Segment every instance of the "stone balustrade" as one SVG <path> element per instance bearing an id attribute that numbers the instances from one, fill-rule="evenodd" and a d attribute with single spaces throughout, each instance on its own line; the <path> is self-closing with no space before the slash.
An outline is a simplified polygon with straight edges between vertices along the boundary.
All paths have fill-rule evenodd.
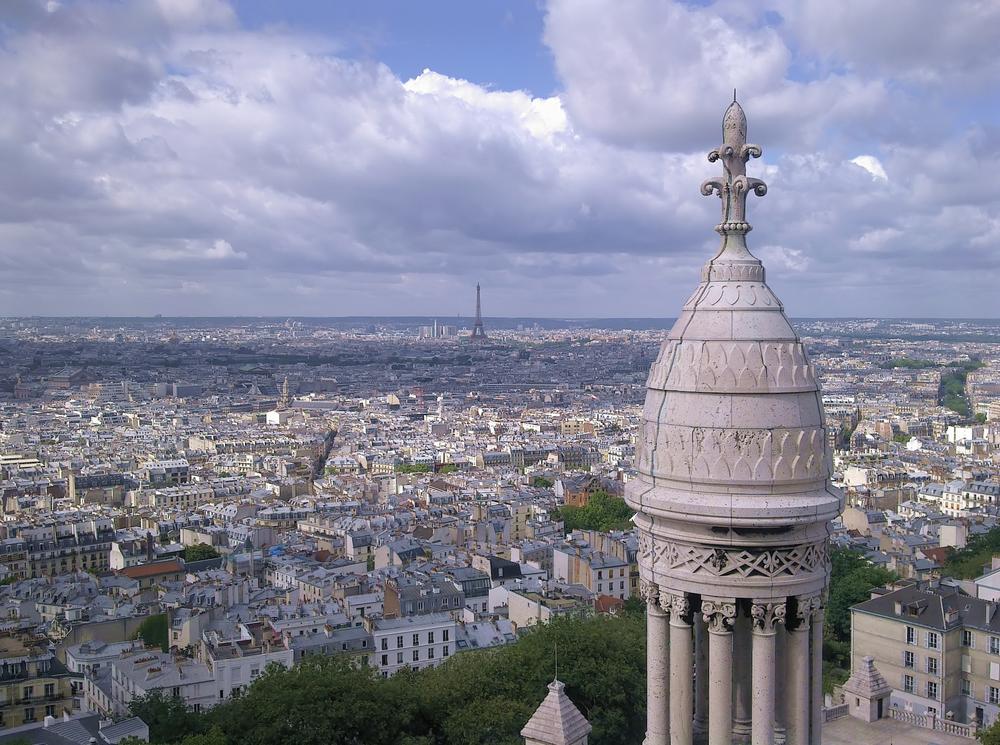
<path id="1" fill-rule="evenodd" d="M 889 718 L 917 727 L 938 731 L 951 735 L 975 739 L 976 735 L 976 725 L 956 722 L 952 720 L 940 718 L 933 714 L 918 714 L 900 709 L 897 707 L 893 707 L 889 709 Z"/>
<path id="2" fill-rule="evenodd" d="M 849 714 L 849 705 L 844 703 L 829 707 L 825 707 L 823 711 L 824 715 L 824 722 L 828 722 L 840 718 Z"/>

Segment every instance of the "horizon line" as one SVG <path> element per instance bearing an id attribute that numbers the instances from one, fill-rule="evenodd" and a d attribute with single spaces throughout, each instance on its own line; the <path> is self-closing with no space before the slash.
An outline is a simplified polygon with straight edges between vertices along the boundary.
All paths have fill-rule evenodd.
<path id="1" fill-rule="evenodd" d="M 340 320 L 363 319 L 466 319 L 474 320 L 475 316 L 422 314 L 400 315 L 359 314 L 347 315 L 313 315 L 295 314 L 249 315 L 242 314 L 224 315 L 169 315 L 163 314 L 141 315 L 90 314 L 68 315 L 52 315 L 35 314 L 31 315 L 0 315 L 0 320 L 65 319 L 124 319 L 161 320 L 184 319 L 322 319 Z M 819 320 L 842 321 L 869 320 L 946 321 L 1000 321 L 1000 316 L 991 317 L 945 316 L 880 316 L 874 315 L 846 316 L 794 315 L 790 318 L 798 320 Z M 635 320 L 676 320 L 677 316 L 558 316 L 534 315 L 512 316 L 484 316 L 482 320 L 525 320 L 532 319 L 554 321 L 614 320 L 618 321 Z"/>

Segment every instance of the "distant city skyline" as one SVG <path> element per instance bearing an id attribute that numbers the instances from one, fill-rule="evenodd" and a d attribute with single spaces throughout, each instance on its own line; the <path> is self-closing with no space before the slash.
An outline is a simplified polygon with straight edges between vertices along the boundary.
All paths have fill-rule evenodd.
<path id="1" fill-rule="evenodd" d="M 773 193 L 756 208 L 750 248 L 766 262 L 768 283 L 800 318 L 995 318 L 1000 316 L 1000 199 L 985 179 L 1000 166 L 1000 108 L 991 95 L 1000 81 L 994 41 L 1000 34 L 1000 5 L 909 2 L 887 12 L 879 5 L 787 0 L 707 3 L 575 1 L 526 2 L 341 4 L 252 0 L 155 0 L 133 3 L 20 1 L 0 7 L 0 115 L 5 172 L 0 177 L 0 316 L 359 316 L 472 317 L 472 288 L 481 281 L 485 318 L 667 318 L 682 303 L 718 237 L 709 230 L 718 203 L 698 195 L 698 183 L 715 172 L 702 147 L 718 138 L 717 113 L 736 89 L 752 123 L 748 139 L 766 144 L 758 169 Z"/>

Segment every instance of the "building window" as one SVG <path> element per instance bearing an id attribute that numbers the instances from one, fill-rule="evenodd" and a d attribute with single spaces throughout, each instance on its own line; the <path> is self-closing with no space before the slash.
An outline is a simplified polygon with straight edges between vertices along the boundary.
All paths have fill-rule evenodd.
<path id="1" fill-rule="evenodd" d="M 397 656 L 397 664 L 403 664 L 404 660 L 403 659 L 403 653 L 398 651 Z"/>
<path id="2" fill-rule="evenodd" d="M 383 650 L 387 650 L 388 648 L 388 638 L 384 636 L 381 640 L 381 649 Z"/>
<path id="3" fill-rule="evenodd" d="M 991 636 L 989 643 L 989 650 L 990 654 L 996 655 L 1000 655 L 1000 637 Z"/>
<path id="4" fill-rule="evenodd" d="M 23 690 L 23 697 L 25 700 L 33 698 L 33 686 L 25 686 Z"/>
<path id="5" fill-rule="evenodd" d="M 961 683 L 961 691 L 964 696 L 972 697 L 972 689 L 971 682 L 967 679 L 963 679 Z"/>
<path id="6" fill-rule="evenodd" d="M 990 686 L 988 690 L 989 690 L 989 703 L 995 705 L 1000 704 L 1000 688 Z"/>
<path id="7" fill-rule="evenodd" d="M 434 643 L 434 633 L 435 632 L 431 631 L 427 633 L 427 640 L 428 644 L 430 644 Z"/>
<path id="8" fill-rule="evenodd" d="M 381 665 L 383 666 L 387 666 L 388 664 L 388 655 L 383 654 L 382 656 L 381 654 Z"/>
<path id="9" fill-rule="evenodd" d="M 24 722 L 31 722 L 35 721 L 35 710 L 32 706 L 24 709 Z"/>
<path id="10" fill-rule="evenodd" d="M 418 649 L 414 649 L 412 653 L 412 661 L 417 662 L 419 661 L 419 651 Z"/>
<path id="11" fill-rule="evenodd" d="M 446 629 L 442 631 L 442 640 L 446 642 L 449 641 L 449 631 L 450 630 Z"/>
<path id="12" fill-rule="evenodd" d="M 46 705 L 45 710 L 45 717 L 55 717 L 55 705 Z"/>
<path id="13" fill-rule="evenodd" d="M 48 683 L 50 684 L 45 684 L 44 689 L 44 695 L 48 697 L 53 696 L 55 692 L 54 689 L 55 687 L 53 683 Z"/>
<path id="14" fill-rule="evenodd" d="M 930 680 L 927 684 L 927 698 L 934 699 L 936 700 L 938 695 L 938 683 Z"/>
<path id="15" fill-rule="evenodd" d="M 419 634 L 415 632 L 412 636 L 412 643 L 415 647 L 419 645 Z"/>
<path id="16" fill-rule="evenodd" d="M 906 626 L 906 644 L 916 645 L 916 630 L 912 627 Z"/>
<path id="17" fill-rule="evenodd" d="M 913 668 L 915 659 L 914 653 L 910 651 L 904 651 L 904 667 L 909 668 Z"/>
<path id="18" fill-rule="evenodd" d="M 933 675 L 938 675 L 938 659 L 933 657 L 927 657 L 927 673 Z"/>
<path id="19" fill-rule="evenodd" d="M 914 677 L 910 675 L 903 675 L 903 686 L 904 692 L 910 693 L 914 693 Z"/>
<path id="20" fill-rule="evenodd" d="M 397 648 L 403 648 L 404 644 L 403 641 L 403 636 L 397 636 Z"/>
<path id="21" fill-rule="evenodd" d="M 444 657 L 448 657 L 450 652 L 449 649 L 449 645 L 444 645 L 442 651 L 442 656 Z"/>
<path id="22" fill-rule="evenodd" d="M 963 629 L 961 637 L 961 642 L 962 646 L 975 649 L 975 638 L 972 631 Z"/>
<path id="23" fill-rule="evenodd" d="M 172 696 L 175 698 L 180 698 L 181 694 L 180 687 L 173 687 L 172 690 Z"/>
<path id="24" fill-rule="evenodd" d="M 427 655 L 428 659 L 433 659 L 434 657 L 434 648 L 432 647 L 428 649 L 428 651 Z"/>
<path id="25" fill-rule="evenodd" d="M 939 649 L 938 640 L 938 634 L 935 632 L 927 632 L 926 640 L 927 644 L 927 648 L 932 649 Z"/>

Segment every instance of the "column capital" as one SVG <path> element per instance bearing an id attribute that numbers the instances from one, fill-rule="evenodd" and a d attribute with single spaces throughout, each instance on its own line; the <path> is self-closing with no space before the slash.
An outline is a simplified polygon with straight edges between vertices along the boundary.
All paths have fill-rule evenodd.
<path id="1" fill-rule="evenodd" d="M 670 613 L 673 619 L 685 621 L 689 617 L 691 610 L 690 596 L 686 593 L 675 593 L 663 590 L 660 595 L 660 604 L 666 611 Z"/>
<path id="2" fill-rule="evenodd" d="M 790 614 L 786 622 L 790 630 L 808 630 L 810 626 L 813 615 L 816 608 L 820 607 L 821 599 L 817 594 L 816 596 L 802 596 L 795 598 L 794 609 L 794 613 Z"/>
<path id="3" fill-rule="evenodd" d="M 786 604 L 782 602 L 756 601 L 751 605 L 750 613 L 754 634 L 775 634 L 777 624 L 785 622 L 786 612 Z"/>
<path id="4" fill-rule="evenodd" d="M 703 599 L 701 605 L 701 613 L 710 633 L 731 633 L 734 622 L 737 614 L 735 598 L 714 599 Z"/>
<path id="5" fill-rule="evenodd" d="M 650 606 L 659 606 L 660 587 L 656 584 L 645 580 L 640 579 L 639 590 L 640 597 Z"/>

